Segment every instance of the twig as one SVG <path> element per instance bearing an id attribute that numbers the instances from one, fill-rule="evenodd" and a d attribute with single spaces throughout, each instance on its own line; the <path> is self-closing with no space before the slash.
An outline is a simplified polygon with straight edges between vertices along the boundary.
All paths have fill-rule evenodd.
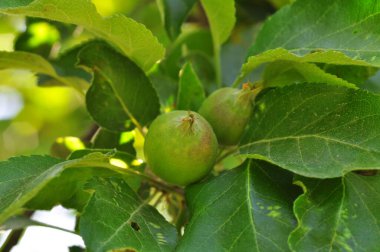
<path id="1" fill-rule="evenodd" d="M 10 234 L 7 238 L 3 245 L 0 249 L 0 252 L 7 252 L 11 251 L 13 247 L 17 245 L 22 237 L 26 229 L 27 228 L 22 228 L 24 229 L 12 230 Z M 29 218 L 30 217 L 33 215 L 34 211 L 28 211 L 24 213 L 25 216 Z"/>
<path id="2" fill-rule="evenodd" d="M 217 164 L 219 163 L 229 156 L 234 153 L 238 150 L 238 147 L 235 147 L 229 150 L 227 150 L 223 155 L 223 152 L 221 152 L 221 154 L 217 159 L 215 163 Z"/>

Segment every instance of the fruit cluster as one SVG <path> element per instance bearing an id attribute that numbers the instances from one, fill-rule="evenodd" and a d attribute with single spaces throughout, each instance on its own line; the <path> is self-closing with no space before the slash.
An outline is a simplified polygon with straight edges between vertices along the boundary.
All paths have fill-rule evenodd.
<path id="1" fill-rule="evenodd" d="M 191 111 L 183 111 L 179 110 L 160 115 L 152 122 L 145 140 L 144 151 L 147 162 L 153 172 L 158 176 L 169 183 L 184 186 L 199 180 L 209 173 L 215 163 L 218 153 L 218 145 L 227 146 L 238 144 L 250 117 L 253 111 L 253 101 L 256 92 L 248 84 L 244 84 L 241 90 L 229 87 L 218 89 L 207 98 L 205 100 L 201 106 L 198 113 Z"/>

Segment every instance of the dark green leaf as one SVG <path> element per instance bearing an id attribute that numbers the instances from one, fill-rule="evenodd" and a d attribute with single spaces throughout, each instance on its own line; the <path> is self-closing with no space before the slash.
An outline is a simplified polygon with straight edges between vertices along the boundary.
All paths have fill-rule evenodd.
<path id="1" fill-rule="evenodd" d="M 69 252 L 84 252 L 87 251 L 83 248 L 79 246 L 72 246 L 70 247 L 69 248 Z"/>
<path id="2" fill-rule="evenodd" d="M 145 26 L 123 15 L 116 15 L 106 18 L 101 17 L 96 11 L 95 7 L 90 1 L 84 0 L 76 0 L 74 8 L 72 0 L 2 0 L 0 4 L 0 12 L 7 14 L 18 14 L 49 19 L 61 22 L 79 25 L 84 27 L 99 37 L 106 40 L 115 46 L 121 49 L 122 52 L 136 62 L 140 67 L 146 71 L 150 69 L 156 62 L 164 56 L 164 48 Z"/>
<path id="3" fill-rule="evenodd" d="M 369 93 L 367 91 L 350 89 L 343 87 L 317 84 L 304 84 L 285 87 L 272 90 L 263 95 L 256 105 L 256 111 L 242 140 L 240 148 L 240 152 L 254 158 L 264 159 L 279 166 L 305 176 L 324 178 L 339 177 L 352 170 L 379 169 L 380 155 L 380 127 L 376 127 L 380 120 L 380 96 Z"/>
<path id="4" fill-rule="evenodd" d="M 181 26 L 184 21 L 192 8 L 197 1 L 198 0 L 184 0 L 180 1 L 176 0 L 159 0 L 158 3 L 164 19 L 165 28 L 170 37 L 174 39 L 180 34 L 181 30 Z"/>
<path id="5" fill-rule="evenodd" d="M 363 176 L 355 174 L 349 174 L 342 178 L 336 179 L 320 180 L 308 178 L 300 178 L 297 183 L 301 184 L 306 192 L 296 200 L 294 210 L 298 220 L 298 226 L 290 236 L 289 241 L 291 248 L 295 251 L 327 251 L 377 251 L 379 247 L 380 233 L 380 213 L 378 210 L 380 206 L 380 181 L 379 176 Z"/>
<path id="6" fill-rule="evenodd" d="M 78 57 L 80 60 L 79 64 L 88 68 L 94 72 L 94 78 L 93 83 L 87 93 L 86 98 L 87 107 L 90 114 L 99 125 L 112 131 L 124 131 L 128 129 L 132 129 L 135 125 L 139 127 L 145 126 L 159 114 L 159 101 L 156 93 L 150 81 L 141 69 L 125 56 L 121 55 L 104 43 L 95 41 L 82 49 Z"/>
<path id="7" fill-rule="evenodd" d="M 192 216 L 177 250 L 180 251 L 280 251 L 289 251 L 287 243 L 288 236 L 295 226 L 295 221 L 292 211 L 292 204 L 296 191 L 292 183 L 292 174 L 279 168 L 262 161 L 251 160 L 246 162 L 239 168 L 226 172 L 219 176 L 201 184 L 195 185 L 187 189 L 187 198 Z"/>
<path id="8" fill-rule="evenodd" d="M 180 78 L 178 94 L 177 101 L 177 109 L 182 110 L 188 110 L 197 111 L 205 98 L 205 94 L 202 83 L 200 81 L 191 64 L 187 63 L 181 71 Z"/>
<path id="9" fill-rule="evenodd" d="M 80 220 L 80 231 L 87 247 L 91 251 L 106 251 L 114 249 L 127 249 L 135 251 L 173 251 L 176 244 L 177 236 L 176 229 L 171 225 L 152 207 L 138 198 L 137 194 L 122 180 L 118 179 L 107 179 L 95 178 L 89 183 L 88 188 L 95 191 L 84 211 Z"/>

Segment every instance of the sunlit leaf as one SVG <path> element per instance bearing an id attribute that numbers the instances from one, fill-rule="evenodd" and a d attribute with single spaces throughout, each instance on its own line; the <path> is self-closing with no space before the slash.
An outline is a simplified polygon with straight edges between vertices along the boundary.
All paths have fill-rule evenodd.
<path id="1" fill-rule="evenodd" d="M 20 52 L 0 52 L 0 69 L 10 69 L 8 68 L 29 70 L 35 73 L 47 75 L 52 78 L 58 82 L 62 85 L 71 86 L 75 88 L 81 92 L 88 86 L 88 82 L 83 79 L 72 76 L 66 76 L 64 77 L 59 75 L 51 64 L 46 60 L 40 56 L 36 54 L 25 52 Z"/>
<path id="2" fill-rule="evenodd" d="M 339 177 L 352 170 L 375 169 L 380 169 L 380 128 L 376 126 L 380 119 L 380 96 L 369 93 L 365 91 L 336 86 L 320 84 L 304 84 L 284 87 L 269 91 L 257 101 L 255 115 L 251 120 L 240 145 L 240 152 L 249 157 L 263 159 L 296 173 L 306 176 L 324 178 Z"/>
<path id="3" fill-rule="evenodd" d="M 154 63 L 163 57 L 164 49 L 158 41 L 145 26 L 123 15 L 115 15 L 108 18 L 103 18 L 96 12 L 96 8 L 90 1 L 84 0 L 76 0 L 74 6 L 72 0 L 2 0 L 0 3 L 0 12 L 7 14 L 16 14 L 43 18 L 73 24 L 80 25 L 92 32 L 97 36 L 106 40 L 120 49 L 126 55 L 136 62 L 141 68 L 147 71 L 152 67 Z"/>

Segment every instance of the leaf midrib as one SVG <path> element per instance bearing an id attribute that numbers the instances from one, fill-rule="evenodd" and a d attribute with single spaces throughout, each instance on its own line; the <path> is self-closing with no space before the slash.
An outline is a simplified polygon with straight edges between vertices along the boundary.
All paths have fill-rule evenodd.
<path id="1" fill-rule="evenodd" d="M 324 136 L 313 134 L 304 134 L 306 135 L 295 136 L 291 136 L 279 137 L 263 139 L 246 144 L 239 147 L 240 151 L 242 149 L 248 148 L 255 145 L 269 143 L 280 141 L 291 140 L 297 140 L 301 139 L 312 138 L 321 139 L 328 142 L 334 142 L 354 148 L 369 152 L 373 152 L 379 154 L 380 154 L 380 150 L 376 150 L 369 148 L 364 147 L 356 144 L 343 141 L 339 139 Z"/>

